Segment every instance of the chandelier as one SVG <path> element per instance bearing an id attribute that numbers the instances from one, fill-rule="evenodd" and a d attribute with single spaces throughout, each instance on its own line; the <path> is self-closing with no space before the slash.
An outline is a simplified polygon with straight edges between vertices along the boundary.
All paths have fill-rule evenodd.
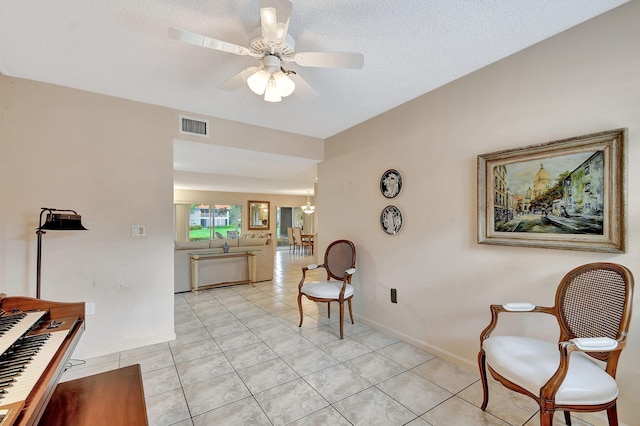
<path id="1" fill-rule="evenodd" d="M 308 193 L 306 205 L 301 206 L 302 211 L 306 214 L 310 214 L 314 213 L 315 209 L 315 206 L 311 205 L 309 194 L 309 191 Z"/>
<path id="2" fill-rule="evenodd" d="M 294 71 L 287 71 L 282 68 L 280 60 L 276 55 L 268 55 L 263 58 L 264 67 L 255 72 L 254 74 L 247 78 L 247 84 L 252 91 L 258 95 L 264 95 L 264 100 L 268 102 L 280 102 L 282 98 L 291 95 L 295 89 L 295 83 L 288 75 Z"/>

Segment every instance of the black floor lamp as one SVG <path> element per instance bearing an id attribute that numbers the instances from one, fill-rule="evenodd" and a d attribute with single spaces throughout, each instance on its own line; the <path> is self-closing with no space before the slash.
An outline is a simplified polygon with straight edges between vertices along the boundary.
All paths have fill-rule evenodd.
<path id="1" fill-rule="evenodd" d="M 42 237 L 46 230 L 87 230 L 81 223 L 81 217 L 75 210 L 63 210 L 43 207 L 41 210 L 39 220 L 39 226 L 36 231 L 37 237 L 37 256 L 36 297 L 40 300 L 41 278 L 41 263 Z M 43 225 L 43 215 L 46 211 L 47 214 L 45 223 Z"/>

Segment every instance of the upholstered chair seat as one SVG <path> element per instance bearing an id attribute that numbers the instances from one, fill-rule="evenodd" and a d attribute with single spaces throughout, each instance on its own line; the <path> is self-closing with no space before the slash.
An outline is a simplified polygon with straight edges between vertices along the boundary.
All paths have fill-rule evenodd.
<path id="1" fill-rule="evenodd" d="M 330 281 L 324 281 L 322 282 L 311 282 L 303 285 L 300 291 L 305 295 L 317 298 L 330 299 L 338 299 L 342 288 L 342 282 Z M 344 298 L 351 297 L 353 294 L 353 285 L 347 284 L 345 288 Z"/>
<path id="2" fill-rule="evenodd" d="M 487 358 L 487 362 L 496 373 L 536 395 L 557 370 L 560 360 L 560 354 L 558 350 L 558 344 L 537 339 L 514 336 L 497 336 L 486 339 L 482 344 Z M 555 403 L 561 405 L 595 405 L 609 403 L 617 398 L 618 392 L 617 382 L 597 364 L 585 354 L 580 352 L 573 352 L 570 356 L 569 368 L 566 376 L 555 395 Z M 598 383 L 597 387 L 593 387 L 593 383 Z"/>

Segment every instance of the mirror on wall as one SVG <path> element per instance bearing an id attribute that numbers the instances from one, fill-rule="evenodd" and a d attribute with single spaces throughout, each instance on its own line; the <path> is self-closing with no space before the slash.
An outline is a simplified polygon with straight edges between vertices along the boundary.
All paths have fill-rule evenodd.
<path id="1" fill-rule="evenodd" d="M 251 230 L 269 230 L 270 205 L 270 201 L 253 201 L 249 200 L 248 203 L 249 208 L 248 211 L 248 219 L 249 224 L 248 229 Z"/>

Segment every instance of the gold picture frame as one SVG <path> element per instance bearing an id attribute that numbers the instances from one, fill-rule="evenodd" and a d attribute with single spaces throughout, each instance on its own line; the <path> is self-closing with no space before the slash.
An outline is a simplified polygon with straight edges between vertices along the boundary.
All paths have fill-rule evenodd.
<path id="1" fill-rule="evenodd" d="M 270 225 L 269 226 L 270 210 L 270 201 L 262 201 L 248 200 L 248 223 L 247 230 L 268 230 Z"/>
<path id="2" fill-rule="evenodd" d="M 627 128 L 621 128 L 588 135 L 480 155 L 477 159 L 478 195 L 478 243 L 500 245 L 618 253 L 626 252 L 627 205 L 626 200 Z"/>

